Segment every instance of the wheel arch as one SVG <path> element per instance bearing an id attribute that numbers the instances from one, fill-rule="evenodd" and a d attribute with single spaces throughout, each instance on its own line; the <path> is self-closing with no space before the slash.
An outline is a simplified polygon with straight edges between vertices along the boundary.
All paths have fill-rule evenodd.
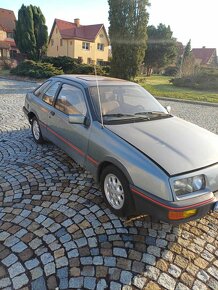
<path id="1" fill-rule="evenodd" d="M 122 209 L 122 212 L 116 212 L 115 214 L 122 217 L 123 216 L 130 216 L 135 214 L 136 212 L 135 200 L 132 192 L 129 185 L 132 184 L 133 184 L 130 175 L 127 170 L 121 162 L 115 159 L 111 158 L 108 159 L 102 162 L 98 168 L 98 175 L 97 177 L 102 189 L 103 190 L 102 180 L 101 179 L 101 175 L 105 168 L 106 168 L 109 166 L 113 166 L 119 171 L 120 171 L 127 181 L 128 184 L 125 185 L 128 186 L 128 198 L 129 202 L 125 205 L 125 209 Z M 104 198 L 106 199 L 105 192 L 104 194 Z M 105 203 L 109 204 L 108 201 Z M 112 210 L 111 208 L 112 212 L 115 212 Z"/>
<path id="2" fill-rule="evenodd" d="M 29 112 L 28 115 L 28 119 L 30 124 L 32 124 L 32 121 L 34 117 L 37 117 L 35 113 L 31 112 Z"/>
<path id="3" fill-rule="evenodd" d="M 97 170 L 97 181 L 99 184 L 101 176 L 101 175 L 104 169 L 105 168 L 110 165 L 112 165 L 114 166 L 122 172 L 125 176 L 130 184 L 133 184 L 132 179 L 129 173 L 123 164 L 119 161 L 113 158 L 108 157 L 108 158 L 100 163 Z"/>

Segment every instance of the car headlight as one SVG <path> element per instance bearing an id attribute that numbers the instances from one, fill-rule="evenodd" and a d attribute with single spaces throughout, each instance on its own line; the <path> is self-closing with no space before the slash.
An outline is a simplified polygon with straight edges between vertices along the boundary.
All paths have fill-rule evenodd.
<path id="1" fill-rule="evenodd" d="M 200 175 L 196 176 L 182 179 L 175 180 L 174 183 L 174 191 L 177 196 L 179 196 L 194 192 L 201 190 L 205 188 L 205 179 L 204 175 Z"/>

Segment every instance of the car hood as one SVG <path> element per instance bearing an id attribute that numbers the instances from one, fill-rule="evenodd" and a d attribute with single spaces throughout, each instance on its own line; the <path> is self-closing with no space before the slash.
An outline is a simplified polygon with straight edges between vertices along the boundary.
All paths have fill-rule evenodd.
<path id="1" fill-rule="evenodd" d="M 110 130 L 132 145 L 137 148 L 161 167 L 170 175 L 174 175 L 187 172 L 205 167 L 218 162 L 218 136 L 198 126 L 176 117 L 170 117 L 172 118 L 154 120 L 116 125 L 104 125 Z"/>

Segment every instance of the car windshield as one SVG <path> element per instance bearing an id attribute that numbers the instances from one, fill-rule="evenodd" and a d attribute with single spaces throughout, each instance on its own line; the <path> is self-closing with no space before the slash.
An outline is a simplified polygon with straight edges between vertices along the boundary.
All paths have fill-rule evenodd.
<path id="1" fill-rule="evenodd" d="M 99 100 L 100 98 L 101 105 L 102 115 L 105 121 L 111 120 L 120 119 L 130 120 L 134 118 L 135 119 L 150 119 L 159 116 L 169 116 L 165 108 L 150 94 L 144 89 L 138 85 L 99 85 L 99 98 L 98 96 L 98 90 L 97 86 L 90 87 L 89 91 L 93 101 L 96 113 L 100 118 L 100 109 Z"/>

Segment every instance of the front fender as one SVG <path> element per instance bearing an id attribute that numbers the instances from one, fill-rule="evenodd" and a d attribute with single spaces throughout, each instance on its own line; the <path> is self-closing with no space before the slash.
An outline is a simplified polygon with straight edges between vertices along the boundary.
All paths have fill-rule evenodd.
<path id="1" fill-rule="evenodd" d="M 96 180 L 99 181 L 99 177 L 101 173 L 102 168 L 107 165 L 112 164 L 122 171 L 131 185 L 133 185 L 141 189 L 165 200 L 172 200 L 173 198 L 169 182 L 169 176 L 156 164 L 136 148 L 106 128 L 100 127 L 100 124 L 94 122 L 90 136 L 88 151 L 88 155 L 97 161 L 98 166 L 92 166 L 90 171 L 94 174 Z"/>
<path id="2" fill-rule="evenodd" d="M 103 168 L 108 165 L 111 164 L 115 166 L 122 171 L 124 175 L 125 175 L 127 179 L 130 184 L 134 184 L 133 183 L 132 179 L 129 173 L 123 164 L 119 160 L 114 158 L 115 157 L 110 156 L 106 156 L 104 160 L 99 165 L 97 171 L 97 179 L 98 183 L 100 180 L 100 176 Z"/>

